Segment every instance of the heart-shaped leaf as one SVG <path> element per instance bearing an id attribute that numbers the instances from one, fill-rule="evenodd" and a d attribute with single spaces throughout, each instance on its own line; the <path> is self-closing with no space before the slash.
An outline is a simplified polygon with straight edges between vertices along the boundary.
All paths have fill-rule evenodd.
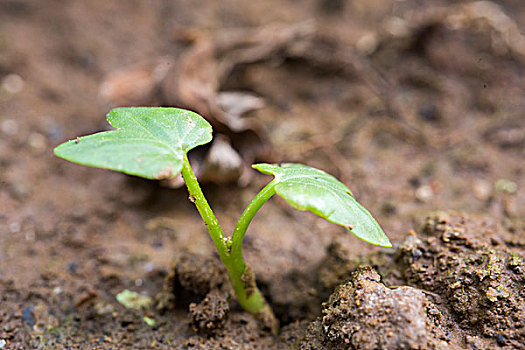
<path id="1" fill-rule="evenodd" d="M 280 165 L 268 164 L 257 164 L 252 166 L 263 173 L 275 175 L 275 191 L 296 209 L 303 211 L 309 211 L 324 218 L 329 221 L 347 228 L 356 236 L 370 243 L 381 246 L 391 247 L 391 243 L 377 222 L 372 216 L 369 211 L 359 204 L 355 199 L 348 188 L 334 177 L 320 170 L 300 164 L 284 164 Z"/>
<path id="2" fill-rule="evenodd" d="M 111 110 L 107 117 L 108 122 L 116 129 L 82 137 L 64 143 L 55 148 L 54 153 L 58 156 L 70 161 L 88 166 L 109 169 L 150 179 L 159 179 L 172 178 L 181 172 L 183 159 L 187 152 L 197 146 L 210 142 L 212 138 L 212 129 L 210 124 L 197 114 L 190 111 L 173 108 L 133 107 L 129 108 L 118 108 Z"/>

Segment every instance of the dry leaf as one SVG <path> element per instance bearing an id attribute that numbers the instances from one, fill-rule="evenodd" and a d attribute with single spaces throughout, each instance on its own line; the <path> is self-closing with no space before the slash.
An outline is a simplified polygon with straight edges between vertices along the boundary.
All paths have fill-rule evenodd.
<path id="1" fill-rule="evenodd" d="M 99 88 L 99 96 L 106 102 L 116 105 L 145 105 L 150 104 L 156 99 L 155 94 L 159 83 L 165 79 L 171 65 L 173 65 L 173 59 L 168 57 L 164 57 L 152 62 L 131 66 L 112 72 L 105 77 Z"/>

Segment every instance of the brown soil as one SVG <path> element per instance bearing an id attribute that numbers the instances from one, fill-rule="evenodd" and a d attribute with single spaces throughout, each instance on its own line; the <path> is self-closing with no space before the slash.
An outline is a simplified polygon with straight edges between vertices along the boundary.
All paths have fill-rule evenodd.
<path id="1" fill-rule="evenodd" d="M 390 348 L 479 348 L 507 347 L 513 349 L 525 348 L 525 332 L 523 321 L 525 314 L 525 302 L 523 292 L 525 280 L 525 257 L 522 249 L 524 241 L 523 235 L 517 237 L 513 228 L 509 230 L 498 226 L 491 222 L 474 220 L 465 216 L 452 213 L 439 213 L 428 217 L 419 233 L 413 232 L 392 252 L 373 253 L 356 260 L 347 249 L 335 244 L 330 247 L 327 260 L 319 270 L 319 278 L 326 291 L 350 277 L 350 281 L 337 287 L 323 310 L 323 317 L 310 325 L 306 340 L 315 344 L 328 344 L 326 348 L 336 348 L 346 342 L 359 349 Z M 361 264 L 374 266 L 377 272 L 357 266 Z M 381 284 L 378 272 L 382 275 Z"/>
<path id="2" fill-rule="evenodd" d="M 8 0 L 0 2 L 0 349 L 126 349 L 342 349 L 410 348 L 449 349 L 525 349 L 525 97 L 525 38 L 525 5 L 520 1 L 478 2 L 391 0 L 357 1 L 322 0 L 302 1 L 46 1 Z M 225 28 L 283 26 L 306 22 L 310 34 L 287 42 L 258 60 L 238 62 L 222 81 L 219 89 L 249 91 L 264 99 L 266 107 L 249 113 L 249 119 L 257 122 L 259 138 L 232 140 L 233 146 L 262 142 L 271 152 L 250 154 L 259 160 L 300 162 L 322 168 L 342 179 L 379 221 L 394 244 L 392 250 L 374 247 L 346 234 L 344 230 L 309 214 L 296 212 L 279 199 L 271 200 L 256 218 L 245 239 L 245 256 L 256 273 L 258 284 L 281 321 L 281 332 L 274 337 L 236 303 L 210 240 L 185 190 L 102 170 L 73 165 L 52 156 L 53 147 L 65 140 L 107 128 L 103 115 L 114 105 L 101 99 L 100 85 L 110 73 L 132 66 L 147 65 L 164 57 L 181 57 L 200 39 L 213 38 Z M 226 230 L 231 230 L 239 213 L 268 178 L 250 173 L 239 184 L 205 185 L 204 190 Z M 127 288 L 152 298 L 151 307 L 126 310 L 114 297 Z M 144 104 L 167 104 L 168 87 L 160 92 L 146 83 L 136 96 L 124 96 Z M 261 37 L 261 47 L 275 39 Z M 247 162 L 250 155 L 238 150 Z"/>

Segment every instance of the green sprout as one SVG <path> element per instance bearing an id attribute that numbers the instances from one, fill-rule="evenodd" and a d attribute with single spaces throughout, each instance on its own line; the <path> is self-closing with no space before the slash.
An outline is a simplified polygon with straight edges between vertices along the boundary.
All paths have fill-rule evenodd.
<path id="1" fill-rule="evenodd" d="M 173 108 L 134 107 L 112 109 L 106 119 L 116 130 L 105 131 L 68 141 L 55 148 L 54 154 L 69 161 L 88 166 L 109 169 L 150 179 L 170 179 L 181 173 L 189 192 L 191 201 L 195 203 L 227 272 L 238 301 L 245 310 L 259 318 L 268 326 L 275 330 L 278 324 L 271 308 L 257 287 L 253 271 L 243 258 L 242 244 L 247 228 L 258 211 L 274 194 L 278 194 L 296 209 L 311 212 L 345 228 L 359 238 L 375 245 L 391 247 L 391 243 L 370 212 L 357 202 L 349 189 L 334 177 L 320 170 L 302 164 L 255 164 L 252 168 L 275 177 L 252 200 L 241 215 L 230 237 L 225 235 L 203 193 L 188 160 L 187 151 L 212 141 L 212 126 L 198 114 L 186 110 Z"/>

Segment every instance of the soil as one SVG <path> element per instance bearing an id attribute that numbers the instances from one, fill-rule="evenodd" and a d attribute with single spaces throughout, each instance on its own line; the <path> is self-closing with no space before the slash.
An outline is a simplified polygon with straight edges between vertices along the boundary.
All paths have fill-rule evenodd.
<path id="1" fill-rule="evenodd" d="M 282 1 L 50 1 L 8 0 L 0 2 L 0 349 L 474 349 L 525 349 L 525 40 L 525 4 L 518 0 L 466 2 L 404 0 L 345 1 L 341 0 Z M 238 306 L 211 242 L 185 190 L 108 171 L 78 166 L 53 157 L 52 148 L 65 140 L 106 129 L 105 113 L 116 104 L 104 98 L 102 83 L 113 73 L 129 67 L 147 67 L 160 59 L 182 57 L 197 42 L 214 37 L 228 28 L 267 28 L 261 33 L 275 33 L 298 23 L 306 25 L 308 33 L 262 51 L 282 36 L 257 37 L 257 49 L 237 60 L 220 80 L 219 91 L 248 91 L 264 100 L 264 106 L 248 113 L 258 137 L 236 139 L 236 132 L 226 133 L 248 167 L 251 160 L 299 162 L 322 168 L 340 178 L 376 217 L 395 246 L 391 249 L 375 247 L 310 214 L 295 211 L 279 198 L 272 199 L 257 216 L 245 238 L 245 257 L 255 272 L 259 286 L 281 322 L 281 333 L 273 335 Z M 204 191 L 226 231 L 230 231 L 245 205 L 269 178 L 248 171 L 236 182 L 204 185 Z M 130 84 L 139 90 L 133 97 L 119 90 L 132 104 L 169 105 L 166 93 L 175 91 L 156 84 L 149 75 L 131 75 Z M 117 294 L 127 289 L 141 294 L 149 307 L 126 308 L 115 299 Z M 242 152 L 239 144 L 270 152 Z"/>

